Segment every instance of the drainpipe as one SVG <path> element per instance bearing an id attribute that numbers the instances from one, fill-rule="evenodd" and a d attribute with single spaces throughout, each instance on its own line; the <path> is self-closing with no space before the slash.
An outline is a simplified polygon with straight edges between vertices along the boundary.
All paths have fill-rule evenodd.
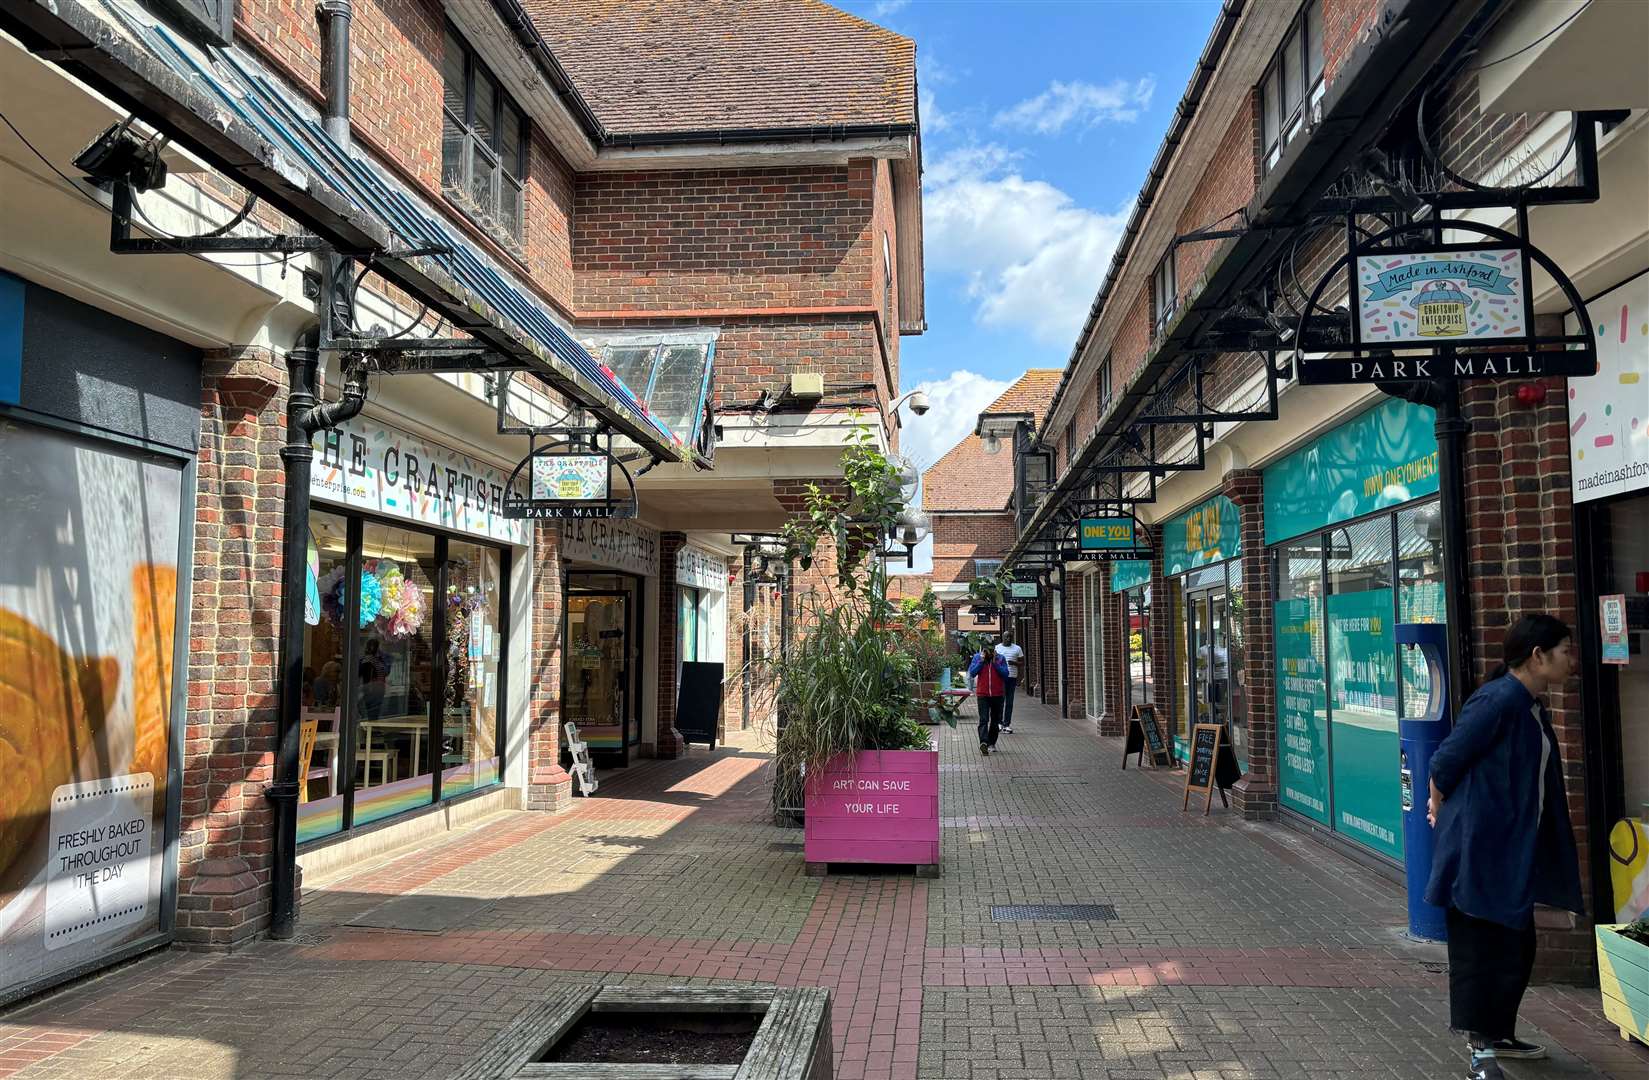
<path id="1" fill-rule="evenodd" d="M 288 353 L 287 439 L 280 452 L 285 474 L 283 560 L 277 734 L 273 782 L 265 792 L 275 811 L 270 934 L 278 940 L 292 937 L 296 918 L 296 843 L 308 544 L 313 434 L 354 417 L 363 409 L 367 392 L 364 370 L 346 376 L 340 401 L 320 404 L 317 392 L 320 330 L 318 325 L 308 330 Z"/>
<path id="2" fill-rule="evenodd" d="M 350 89 L 349 85 L 350 47 L 350 27 L 352 19 L 352 0 L 320 0 L 317 6 L 317 15 L 321 23 L 323 46 L 321 85 L 324 100 L 323 111 L 323 126 L 327 133 L 340 145 L 347 148 L 350 144 Z"/>

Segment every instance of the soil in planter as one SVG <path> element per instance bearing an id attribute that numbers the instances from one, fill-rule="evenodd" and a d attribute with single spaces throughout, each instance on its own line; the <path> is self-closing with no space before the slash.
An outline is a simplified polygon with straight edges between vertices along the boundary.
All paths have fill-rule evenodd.
<path id="1" fill-rule="evenodd" d="M 753 1041 L 762 1016 L 752 1013 L 727 1014 L 664 1012 L 656 1013 L 589 1013 L 539 1060 L 555 1063 L 685 1064 L 741 1064 Z"/>

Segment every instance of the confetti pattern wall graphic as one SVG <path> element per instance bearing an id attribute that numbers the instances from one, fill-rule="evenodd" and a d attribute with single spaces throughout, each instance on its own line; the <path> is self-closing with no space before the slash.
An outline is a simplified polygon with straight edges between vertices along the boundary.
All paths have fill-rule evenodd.
<path id="1" fill-rule="evenodd" d="M 1599 371 L 1596 376 L 1569 379 L 1568 395 L 1572 474 L 1576 501 L 1586 501 L 1649 487 L 1649 274 L 1641 275 L 1594 299 L 1586 307 L 1597 342 Z M 1569 333 L 1580 330 L 1575 315 L 1566 320 Z"/>
<path id="2" fill-rule="evenodd" d="M 1356 260 L 1361 334 L 1364 343 L 1422 343 L 1490 341 L 1527 335 L 1521 254 L 1517 249 L 1485 249 L 1453 252 L 1362 256 Z"/>

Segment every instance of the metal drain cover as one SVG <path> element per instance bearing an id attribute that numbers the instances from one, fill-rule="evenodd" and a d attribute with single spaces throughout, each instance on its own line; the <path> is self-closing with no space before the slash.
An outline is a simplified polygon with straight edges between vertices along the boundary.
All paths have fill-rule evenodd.
<path id="1" fill-rule="evenodd" d="M 768 844 L 768 850 L 778 852 L 788 852 L 792 853 L 804 851 L 805 844 L 798 842 L 791 842 L 779 841 Z"/>
<path id="2" fill-rule="evenodd" d="M 1109 904 L 1052 904 L 1048 905 L 998 905 L 991 908 L 992 922 L 1049 921 L 1105 921 L 1118 919 L 1115 907 Z"/>

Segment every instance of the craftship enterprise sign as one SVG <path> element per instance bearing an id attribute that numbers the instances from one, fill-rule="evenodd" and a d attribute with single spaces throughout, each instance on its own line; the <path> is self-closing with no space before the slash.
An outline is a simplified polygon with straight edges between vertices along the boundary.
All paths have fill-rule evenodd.
<path id="1" fill-rule="evenodd" d="M 1295 357 L 1301 384 L 1357 384 L 1427 380 L 1531 378 L 1592 375 L 1597 369 L 1595 344 L 1589 334 L 1544 334 L 1537 332 L 1528 275 L 1535 263 L 1550 274 L 1573 305 L 1579 297 L 1559 267 L 1525 240 L 1497 229 L 1466 222 L 1449 222 L 1450 232 L 1471 231 L 1498 241 L 1491 244 L 1429 244 L 1401 239 L 1431 230 L 1428 224 L 1402 225 L 1366 243 L 1353 242 L 1349 252 L 1323 277 L 1311 299 L 1311 309 L 1331 282 L 1342 277 L 1354 297 L 1349 344 L 1308 343 L 1302 329 Z M 1306 356 L 1307 350 L 1329 355 Z"/>

